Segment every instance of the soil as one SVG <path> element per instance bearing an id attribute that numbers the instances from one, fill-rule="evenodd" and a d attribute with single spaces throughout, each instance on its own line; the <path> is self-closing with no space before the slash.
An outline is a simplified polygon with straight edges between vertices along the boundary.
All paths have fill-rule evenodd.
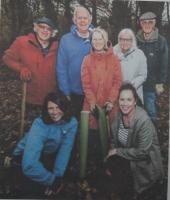
<path id="1" fill-rule="evenodd" d="M 17 74 L 11 70 L 6 67 L 2 65 L 0 68 L 0 104 L 1 102 L 0 111 L 0 153 L 0 159 L 7 155 L 10 155 L 13 148 L 18 140 L 20 132 L 21 101 L 22 95 L 22 84 Z M 97 177 L 92 180 L 93 184 L 91 184 L 92 176 L 87 176 L 87 180 L 80 180 L 78 177 L 78 172 L 76 167 L 78 164 L 78 151 L 76 156 L 75 154 L 70 163 L 64 179 L 64 184 L 63 188 L 60 193 L 56 196 L 52 197 L 53 199 L 66 200 L 102 200 L 109 199 L 106 194 L 103 194 L 96 186 L 100 181 L 103 185 L 101 178 Z M 159 112 L 159 120 L 156 126 L 158 133 L 163 162 L 165 173 L 165 177 L 163 182 L 156 185 L 152 188 L 144 193 L 141 200 L 166 200 L 167 190 L 168 157 L 168 151 L 169 121 L 169 104 L 168 83 L 165 89 L 165 91 L 158 99 L 157 104 Z M 15 183 L 11 181 L 10 177 L 11 169 L 6 169 L 2 166 L 0 166 L 0 198 L 4 198 L 23 199 L 29 198 L 29 196 L 22 194 L 18 191 L 12 189 Z M 93 162 L 90 168 L 88 168 L 87 174 L 92 174 L 93 172 L 97 174 L 98 166 L 97 168 Z M 110 199 L 118 200 L 118 198 L 113 195 Z M 33 197 L 36 198 L 44 199 L 48 197 L 38 196 L 40 197 Z"/>

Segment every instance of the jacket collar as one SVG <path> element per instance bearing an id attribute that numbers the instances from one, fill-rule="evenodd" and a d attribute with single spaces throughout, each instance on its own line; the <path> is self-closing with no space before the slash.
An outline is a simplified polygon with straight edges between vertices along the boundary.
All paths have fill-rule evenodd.
<path id="1" fill-rule="evenodd" d="M 119 44 L 118 44 L 116 45 L 115 45 L 113 49 L 114 49 L 114 53 L 117 55 L 120 60 L 122 60 L 128 56 L 129 55 L 133 53 L 137 48 L 138 47 L 133 47 L 128 50 L 125 54 L 123 53 L 122 52 Z"/>
<path id="2" fill-rule="evenodd" d="M 149 40 L 147 40 L 147 42 L 153 42 L 158 40 L 159 32 L 157 28 L 155 28 L 153 32 L 152 31 L 151 36 Z M 146 42 L 145 37 L 144 39 L 144 34 L 143 30 L 139 30 L 139 31 L 136 36 L 139 40 L 139 41 L 144 42 Z"/>
<path id="3" fill-rule="evenodd" d="M 33 45 L 37 48 L 40 48 L 38 49 L 42 50 L 42 48 L 36 37 L 35 33 L 33 32 L 32 32 L 27 35 L 28 37 L 28 42 Z M 53 41 L 55 40 L 50 40 L 49 48 L 49 52 L 50 51 L 56 50 L 57 46 L 57 43 Z"/>
<path id="4" fill-rule="evenodd" d="M 71 27 L 71 32 L 74 36 L 75 34 L 76 36 L 81 38 L 81 37 L 78 33 L 77 27 L 74 23 Z M 90 39 L 91 37 L 92 32 L 94 28 L 92 24 L 90 24 L 88 29 L 89 33 L 89 37 L 85 39 Z"/>
<path id="5" fill-rule="evenodd" d="M 113 50 L 111 46 L 110 48 L 106 49 L 108 50 L 102 53 L 97 53 L 92 47 L 90 51 L 92 56 L 95 57 L 101 57 L 105 56 L 110 55 L 112 54 L 113 56 Z"/>

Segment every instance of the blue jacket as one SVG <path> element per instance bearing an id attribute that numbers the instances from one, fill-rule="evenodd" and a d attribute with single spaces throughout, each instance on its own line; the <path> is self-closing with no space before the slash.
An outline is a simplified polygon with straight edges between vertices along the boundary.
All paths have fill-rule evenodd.
<path id="1" fill-rule="evenodd" d="M 61 39 L 58 51 L 57 65 L 56 66 L 57 78 L 59 85 L 60 90 L 67 96 L 73 93 L 80 95 L 83 95 L 80 72 L 81 70 L 81 66 L 83 59 L 89 52 L 91 47 L 90 41 L 89 37 L 85 39 L 80 37 L 77 33 L 77 29 L 75 25 L 74 24 L 71 28 L 71 32 L 64 35 Z"/>
<path id="2" fill-rule="evenodd" d="M 15 156 L 19 155 L 23 155 L 22 164 L 23 173 L 32 180 L 44 185 L 51 185 L 56 177 L 62 177 L 64 173 L 67 166 L 74 141 L 77 130 L 77 122 L 75 118 L 71 118 L 71 119 L 68 123 L 52 124 L 48 125 L 43 122 L 41 118 L 37 118 L 33 123 L 32 127 L 29 131 L 20 141 L 15 149 L 13 153 Z M 57 152 L 53 170 L 53 172 L 46 169 L 40 159 L 42 152 L 47 155 L 53 153 Z"/>

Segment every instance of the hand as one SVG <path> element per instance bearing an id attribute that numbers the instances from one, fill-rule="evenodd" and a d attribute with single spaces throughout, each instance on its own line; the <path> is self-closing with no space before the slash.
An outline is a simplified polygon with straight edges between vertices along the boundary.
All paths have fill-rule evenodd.
<path id="1" fill-rule="evenodd" d="M 108 112 L 112 110 L 113 106 L 114 105 L 110 102 L 107 102 L 104 104 L 106 112 Z"/>
<path id="2" fill-rule="evenodd" d="M 155 88 L 156 90 L 157 95 L 159 95 L 164 92 L 164 89 L 163 84 L 156 84 Z"/>
<path id="3" fill-rule="evenodd" d="M 71 100 L 71 99 L 69 95 L 67 95 L 66 97 L 70 102 Z"/>
<path id="4" fill-rule="evenodd" d="M 106 159 L 110 158 L 109 157 L 114 155 L 117 154 L 117 149 L 114 148 L 114 149 L 109 150 L 108 155 L 107 154 Z"/>
<path id="5" fill-rule="evenodd" d="M 24 81 L 29 81 L 31 78 L 31 72 L 27 67 L 23 67 L 22 69 L 21 67 L 20 74 L 20 79 Z"/>
<path id="6" fill-rule="evenodd" d="M 44 195 L 50 196 L 58 194 L 61 190 L 63 186 L 62 182 L 62 178 L 60 177 L 56 177 L 56 178 L 52 185 L 46 188 L 44 193 L 46 194 Z"/>
<path id="7" fill-rule="evenodd" d="M 94 103 L 90 105 L 90 110 L 92 113 L 95 109 L 96 103 L 95 105 Z"/>

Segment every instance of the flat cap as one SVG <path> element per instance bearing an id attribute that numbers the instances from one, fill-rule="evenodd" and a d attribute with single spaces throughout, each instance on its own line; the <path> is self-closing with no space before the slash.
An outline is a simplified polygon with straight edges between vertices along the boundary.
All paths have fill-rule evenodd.
<path id="1" fill-rule="evenodd" d="M 56 28 L 56 26 L 51 19 L 50 19 L 46 17 L 41 17 L 37 19 L 36 18 L 35 23 L 39 24 L 40 23 L 48 24 L 47 25 L 54 29 Z"/>
<path id="2" fill-rule="evenodd" d="M 156 17 L 156 15 L 152 12 L 146 12 L 142 14 L 139 19 L 140 19 L 140 21 L 144 20 L 155 19 Z"/>

